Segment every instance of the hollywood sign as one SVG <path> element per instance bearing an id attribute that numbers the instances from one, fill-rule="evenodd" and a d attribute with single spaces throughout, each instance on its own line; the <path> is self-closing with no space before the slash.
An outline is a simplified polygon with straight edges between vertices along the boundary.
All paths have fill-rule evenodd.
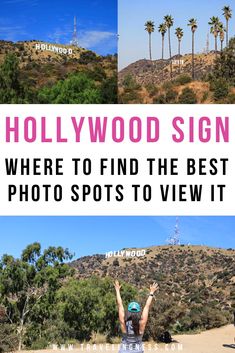
<path id="1" fill-rule="evenodd" d="M 175 65 L 184 65 L 184 60 L 172 60 L 172 64 Z"/>
<path id="2" fill-rule="evenodd" d="M 36 43 L 35 45 L 35 49 L 38 50 L 45 51 L 49 51 L 54 52 L 59 54 L 70 55 L 73 53 L 73 50 L 70 48 L 61 47 L 54 45 L 42 43 Z"/>

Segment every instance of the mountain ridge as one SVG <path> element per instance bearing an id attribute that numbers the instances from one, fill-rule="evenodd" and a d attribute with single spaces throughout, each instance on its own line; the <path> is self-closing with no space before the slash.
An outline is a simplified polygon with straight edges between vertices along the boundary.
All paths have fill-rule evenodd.
<path id="1" fill-rule="evenodd" d="M 170 80 L 170 59 L 159 59 L 155 60 L 141 59 L 130 64 L 121 70 L 120 70 L 118 74 L 119 82 L 120 87 L 121 87 L 126 76 L 131 75 L 135 79 L 137 83 L 141 85 L 145 85 L 150 83 L 155 84 L 161 84 L 166 81 Z M 195 54 L 195 79 L 198 80 L 202 79 L 204 76 L 212 71 L 216 52 L 212 51 L 207 54 Z M 180 56 L 176 55 L 171 58 L 172 61 L 177 63 L 175 65 L 173 62 L 173 79 L 182 74 L 186 74 L 191 75 L 192 69 L 192 63 L 191 54 L 186 54 Z M 183 62 L 179 71 L 179 67 L 178 63 L 179 57 Z"/>
<path id="2" fill-rule="evenodd" d="M 205 306 L 229 313 L 235 306 L 235 249 L 225 249 L 202 246 L 180 245 L 182 246 L 155 246 L 146 248 L 146 256 L 142 257 L 128 258 L 106 258 L 104 254 L 82 257 L 72 262 L 71 265 L 75 270 L 75 277 L 78 279 L 87 279 L 92 276 L 117 278 L 122 281 L 126 282 L 139 288 L 148 287 L 150 283 L 158 281 L 160 289 L 160 296 L 174 298 L 175 305 L 183 307 L 185 312 L 189 311 L 194 306 L 198 307 Z"/>

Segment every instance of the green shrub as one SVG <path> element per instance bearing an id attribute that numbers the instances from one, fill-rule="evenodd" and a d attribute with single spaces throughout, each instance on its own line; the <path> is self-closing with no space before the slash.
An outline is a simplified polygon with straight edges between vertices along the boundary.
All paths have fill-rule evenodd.
<path id="1" fill-rule="evenodd" d="M 78 61 L 81 64 L 88 64 L 93 62 L 97 62 L 101 60 L 100 59 L 94 52 L 90 51 L 85 51 L 80 54 L 80 57 Z"/>
<path id="2" fill-rule="evenodd" d="M 229 91 L 229 87 L 227 82 L 226 79 L 222 78 L 218 78 L 220 79 L 215 79 L 211 81 L 210 86 L 210 87 L 213 92 L 213 96 L 215 101 L 219 101 L 225 99 L 228 95 Z"/>
<path id="3" fill-rule="evenodd" d="M 119 260 L 118 259 L 114 259 L 113 264 L 113 266 L 119 266 Z"/>
<path id="4" fill-rule="evenodd" d="M 143 102 L 142 98 L 138 92 L 137 90 L 132 90 L 128 89 L 130 90 L 126 90 L 121 94 L 119 94 L 119 99 L 118 99 L 120 104 L 128 104 L 132 103 L 135 104 L 139 104 Z"/>
<path id="5" fill-rule="evenodd" d="M 150 97 L 152 97 L 156 96 L 159 90 L 157 86 L 153 84 L 150 83 L 145 86 L 145 87 L 147 91 L 148 92 Z"/>
<path id="6" fill-rule="evenodd" d="M 181 104 L 196 104 L 197 102 L 197 98 L 195 93 L 191 88 L 185 87 L 187 88 L 184 88 L 179 98 L 178 102 Z"/>
<path id="7" fill-rule="evenodd" d="M 205 91 L 203 94 L 201 101 L 203 103 L 208 99 L 209 95 L 209 91 Z"/>
<path id="8" fill-rule="evenodd" d="M 166 104 L 166 98 L 164 94 L 162 94 L 158 96 L 154 99 L 153 103 L 156 104 Z"/>
<path id="9" fill-rule="evenodd" d="M 177 96 L 178 96 L 177 92 L 172 89 L 168 89 L 166 92 L 165 97 L 166 103 L 176 103 Z"/>
<path id="10" fill-rule="evenodd" d="M 0 353 L 12 351 L 14 351 L 17 349 L 18 341 L 17 335 L 16 333 L 16 329 L 15 325 L 12 324 L 0 323 Z"/>
<path id="11" fill-rule="evenodd" d="M 76 74 L 71 74 L 66 80 L 57 82 L 56 84 L 51 87 L 45 87 L 40 90 L 38 94 L 38 99 L 40 103 L 49 104 L 49 103 L 54 104 L 97 104 L 102 102 L 100 90 L 92 79 L 87 75 L 83 73 L 78 73 Z"/>
<path id="12" fill-rule="evenodd" d="M 104 80 L 101 85 L 100 89 L 101 95 L 101 103 L 104 104 L 117 104 L 117 98 L 118 94 L 117 89 L 117 79 L 116 75 L 113 76 Z"/>
<path id="13" fill-rule="evenodd" d="M 165 91 L 173 88 L 174 87 L 174 83 L 171 81 L 167 81 L 163 83 L 162 87 Z"/>
<path id="14" fill-rule="evenodd" d="M 216 78 L 221 78 L 227 81 L 230 85 L 235 85 L 235 58 L 234 54 L 235 46 L 235 37 L 231 38 L 229 43 L 229 47 L 224 50 L 223 51 L 220 56 L 218 56 L 217 60 L 216 60 L 212 75 Z"/>
<path id="15" fill-rule="evenodd" d="M 90 71 L 87 73 L 90 78 L 96 81 L 101 81 L 106 78 L 106 74 L 105 71 L 102 66 L 98 65 L 95 65 L 94 69 Z"/>
<path id="16" fill-rule="evenodd" d="M 174 81 L 176 85 L 184 85 L 188 83 L 192 82 L 192 79 L 190 75 L 186 74 L 181 74 L 181 75 L 177 77 Z"/>
<path id="17" fill-rule="evenodd" d="M 33 342 L 32 346 L 30 348 L 33 350 L 39 350 L 46 349 L 48 346 L 48 342 L 46 338 L 42 337 L 43 338 L 39 338 L 34 342 Z"/>
<path id="18" fill-rule="evenodd" d="M 141 88 L 141 86 L 137 83 L 135 79 L 132 75 L 129 74 L 125 76 L 123 80 L 123 85 L 125 89 L 136 90 Z"/>

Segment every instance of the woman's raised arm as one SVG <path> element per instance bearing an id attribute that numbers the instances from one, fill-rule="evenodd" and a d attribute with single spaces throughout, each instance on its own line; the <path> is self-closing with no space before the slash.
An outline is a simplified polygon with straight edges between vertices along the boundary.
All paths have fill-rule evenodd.
<path id="1" fill-rule="evenodd" d="M 114 285 L 116 292 L 116 296 L 118 308 L 119 320 L 121 327 L 121 329 L 122 333 L 126 333 L 125 318 L 125 312 L 122 301 L 121 295 L 120 293 L 121 285 L 120 285 L 118 280 L 116 280 L 114 284 Z"/>
<path id="2" fill-rule="evenodd" d="M 144 308 L 142 314 L 140 322 L 140 334 L 143 334 L 148 320 L 149 311 L 153 298 L 154 293 L 159 289 L 159 287 L 157 283 L 153 283 L 150 287 L 150 292 L 148 297 Z"/>

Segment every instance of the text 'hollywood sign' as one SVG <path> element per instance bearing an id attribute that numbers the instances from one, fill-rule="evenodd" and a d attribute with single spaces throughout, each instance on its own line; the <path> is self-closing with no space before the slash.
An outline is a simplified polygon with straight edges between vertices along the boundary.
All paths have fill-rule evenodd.
<path id="1" fill-rule="evenodd" d="M 38 50 L 45 51 L 49 51 L 54 52 L 59 54 L 70 55 L 74 52 L 73 51 L 71 48 L 59 47 L 54 45 L 42 43 L 36 43 L 35 45 L 35 49 Z"/>

